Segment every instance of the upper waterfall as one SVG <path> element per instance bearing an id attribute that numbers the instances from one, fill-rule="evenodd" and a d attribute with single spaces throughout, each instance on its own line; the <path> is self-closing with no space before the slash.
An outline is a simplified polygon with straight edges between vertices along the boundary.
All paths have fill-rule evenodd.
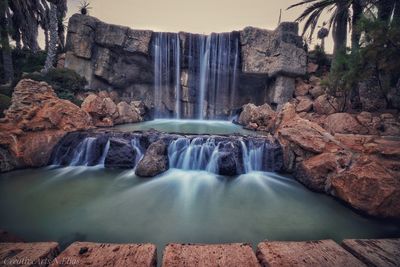
<path id="1" fill-rule="evenodd" d="M 229 116 L 226 111 L 226 107 L 232 107 L 237 85 L 237 75 L 239 70 L 240 50 L 240 35 L 237 31 L 230 33 L 214 33 L 208 36 L 196 34 L 186 34 L 184 40 L 180 39 L 180 34 L 166 33 L 155 33 L 153 43 L 154 65 L 154 118 L 166 118 L 170 117 L 179 118 L 211 119 L 218 118 L 225 118 Z M 166 99 L 171 99 L 172 103 L 167 103 Z M 173 107 L 174 112 L 167 112 Z M 192 103 L 190 108 L 187 102 Z M 184 47 L 186 54 L 182 52 Z M 182 78 L 187 79 L 182 82 Z"/>

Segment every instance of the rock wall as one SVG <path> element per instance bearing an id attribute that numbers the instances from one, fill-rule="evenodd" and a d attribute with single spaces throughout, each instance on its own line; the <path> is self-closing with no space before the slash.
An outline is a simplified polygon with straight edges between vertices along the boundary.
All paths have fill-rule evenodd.
<path id="1" fill-rule="evenodd" d="M 136 30 L 121 26 L 107 24 L 93 17 L 76 14 L 70 18 L 67 38 L 65 67 L 74 70 L 87 79 L 89 83 L 88 87 L 93 90 L 117 90 L 124 101 L 141 100 L 150 108 L 154 108 L 154 65 L 153 44 L 155 33 L 147 30 Z M 250 27 L 236 33 L 240 36 L 240 55 L 238 67 L 238 83 L 231 101 L 222 100 L 212 105 L 219 107 L 224 106 L 211 115 L 215 117 L 227 117 L 234 110 L 249 102 L 259 104 L 267 102 L 279 107 L 291 98 L 294 88 L 294 77 L 306 74 L 306 53 L 302 46 L 302 41 L 298 34 L 298 25 L 294 23 L 282 23 L 275 31 L 271 31 Z M 199 96 L 188 87 L 187 80 L 188 71 L 184 63 L 190 54 L 188 41 L 188 33 L 179 33 L 181 61 L 181 86 L 180 101 L 185 110 L 184 116 L 192 119 L 195 115 L 193 104 L 198 101 Z M 163 100 L 165 106 L 173 113 L 176 94 L 173 86 L 164 90 L 172 91 Z M 219 95 L 226 95 L 226 91 L 220 91 Z"/>

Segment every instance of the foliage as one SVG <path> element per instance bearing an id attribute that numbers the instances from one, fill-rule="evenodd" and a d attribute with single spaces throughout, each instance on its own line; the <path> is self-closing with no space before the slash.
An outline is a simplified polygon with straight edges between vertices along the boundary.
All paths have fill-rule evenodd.
<path id="1" fill-rule="evenodd" d="M 388 26 L 386 22 L 376 19 L 361 18 L 357 27 L 358 31 L 362 33 L 361 44 L 360 48 L 350 54 L 346 53 L 342 53 L 336 57 L 332 65 L 331 71 L 327 80 L 331 94 L 336 94 L 340 93 L 343 96 L 347 97 L 351 94 L 353 96 L 360 82 L 370 79 L 375 79 L 380 89 L 385 97 L 390 88 L 395 88 L 400 78 L 400 25 L 395 22 Z"/>
<path id="2" fill-rule="evenodd" d="M 81 91 L 87 83 L 86 79 L 80 76 L 74 71 L 67 69 L 51 69 L 47 74 L 37 73 L 32 73 L 24 76 L 23 78 L 26 78 L 38 81 L 44 81 L 51 85 L 55 91 L 59 98 L 66 99 L 78 105 L 82 103 L 75 97 L 75 93 Z"/>
<path id="3" fill-rule="evenodd" d="M 316 45 L 314 49 L 315 50 L 310 51 L 309 54 L 309 58 L 318 65 L 321 66 L 328 66 L 328 68 L 331 64 L 331 62 L 324 50 L 323 50 L 321 46 L 317 45 Z"/>
<path id="4" fill-rule="evenodd" d="M 11 105 L 11 101 L 10 97 L 6 96 L 7 95 L 0 94 L 0 117 L 3 117 L 4 113 L 5 110 Z"/>

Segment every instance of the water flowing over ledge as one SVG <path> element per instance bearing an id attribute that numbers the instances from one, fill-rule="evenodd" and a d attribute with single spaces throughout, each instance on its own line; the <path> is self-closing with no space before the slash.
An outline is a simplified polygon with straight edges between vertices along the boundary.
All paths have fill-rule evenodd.
<path id="1" fill-rule="evenodd" d="M 163 172 L 170 168 L 175 168 L 187 170 L 204 170 L 212 173 L 231 176 L 247 173 L 253 171 L 281 171 L 283 163 L 281 146 L 275 141 L 262 136 L 257 137 L 236 135 L 227 136 L 219 135 L 190 135 L 162 133 L 157 131 L 137 132 L 123 132 L 115 130 L 93 130 L 95 131 L 69 133 L 58 144 L 53 151 L 50 164 L 64 166 L 99 166 L 107 168 L 135 169 L 140 164 L 150 168 L 158 164 L 160 160 L 165 160 L 166 166 L 161 168 L 156 174 Z"/>

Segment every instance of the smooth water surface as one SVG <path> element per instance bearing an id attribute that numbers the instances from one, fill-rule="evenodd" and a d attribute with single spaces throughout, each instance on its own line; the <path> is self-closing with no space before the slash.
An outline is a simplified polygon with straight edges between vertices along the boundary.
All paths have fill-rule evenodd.
<path id="1" fill-rule="evenodd" d="M 244 129 L 240 126 L 228 121 L 196 120 L 185 120 L 163 119 L 158 119 L 139 123 L 119 125 L 113 128 L 125 131 L 143 131 L 153 129 L 163 132 L 171 133 L 194 134 L 217 134 L 223 135 L 229 134 L 256 135 L 260 135 L 260 133 Z"/>
<path id="2" fill-rule="evenodd" d="M 109 170 L 97 167 L 68 167 L 64 168 L 48 168 L 16 171 L 0 175 L 0 227 L 18 235 L 29 241 L 56 240 L 63 246 L 76 240 L 104 242 L 150 242 L 157 245 L 160 253 L 164 245 L 169 242 L 219 243 L 230 242 L 250 242 L 254 245 L 263 240 L 306 240 L 332 238 L 337 241 L 347 238 L 379 238 L 399 236 L 400 226 L 381 222 L 360 216 L 334 199 L 324 195 L 311 192 L 291 178 L 263 172 L 253 172 L 231 179 L 217 176 L 208 172 L 171 169 L 161 176 L 151 179 L 138 178 L 130 171 Z"/>

